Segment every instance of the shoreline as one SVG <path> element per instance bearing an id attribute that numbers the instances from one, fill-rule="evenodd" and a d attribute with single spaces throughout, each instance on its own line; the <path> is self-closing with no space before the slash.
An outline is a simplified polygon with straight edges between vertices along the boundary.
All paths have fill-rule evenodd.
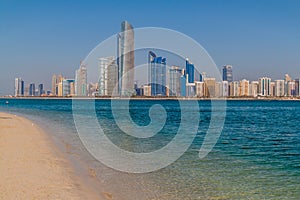
<path id="1" fill-rule="evenodd" d="M 12 99 L 12 100 L 16 99 L 25 100 L 73 100 L 187 100 L 208 101 L 238 101 L 236 100 L 243 101 L 294 101 L 300 101 L 300 97 L 241 97 L 213 98 L 205 98 L 189 97 L 191 98 L 185 97 L 0 97 L 0 100 L 8 100 Z"/>
<path id="2" fill-rule="evenodd" d="M 93 191 L 76 175 L 72 166 L 45 132 L 38 126 L 28 119 L 11 114 L 0 112 L 0 177 L 1 181 L 0 186 L 0 199 L 98 199 L 101 197 Z"/>

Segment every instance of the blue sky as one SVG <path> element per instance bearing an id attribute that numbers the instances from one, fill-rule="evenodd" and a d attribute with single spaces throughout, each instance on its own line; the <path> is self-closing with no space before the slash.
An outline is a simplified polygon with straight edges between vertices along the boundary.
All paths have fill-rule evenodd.
<path id="1" fill-rule="evenodd" d="M 93 1 L 25 0 L 0 0 L 0 50 L 1 56 L 0 95 L 13 94 L 14 77 L 22 77 L 27 85 L 31 82 L 46 84 L 46 89 L 50 89 L 51 77 L 53 73 L 61 73 L 67 77 L 74 78 L 74 72 L 81 60 L 100 42 L 119 31 L 121 21 L 127 20 L 135 27 L 163 27 L 179 31 L 193 38 L 203 46 L 212 57 L 218 66 L 229 64 L 233 65 L 235 79 L 247 78 L 253 80 L 261 76 L 269 76 L 275 79 L 282 78 L 286 72 L 295 78 L 300 76 L 300 1 L 294 0 L 283 0 L 279 1 L 265 0 L 209 0 L 201 1 L 197 0 L 173 1 L 162 0 L 142 1 Z"/>

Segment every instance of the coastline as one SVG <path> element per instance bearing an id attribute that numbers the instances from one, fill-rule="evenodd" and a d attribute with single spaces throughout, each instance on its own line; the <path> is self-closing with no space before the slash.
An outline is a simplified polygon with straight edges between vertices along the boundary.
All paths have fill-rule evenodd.
<path id="1" fill-rule="evenodd" d="M 85 185 L 75 174 L 71 166 L 61 153 L 51 141 L 45 132 L 35 124 L 25 118 L 10 114 L 0 112 L 0 181 L 0 199 L 99 199 L 100 197 Z"/>
<path id="2" fill-rule="evenodd" d="M 34 97 L 12 97 L 0 96 L 0 99 L 4 100 L 15 99 L 21 99 L 36 100 L 34 99 L 41 100 L 92 100 L 187 100 L 208 101 L 212 101 L 210 100 L 216 101 L 220 100 L 221 101 L 225 101 L 223 100 L 230 101 L 238 101 L 236 100 L 243 101 L 294 101 L 300 101 L 300 97 L 231 97 L 223 98 L 225 97 L 213 98 L 208 98 L 188 97 L 135 97 L 84 97 Z"/>

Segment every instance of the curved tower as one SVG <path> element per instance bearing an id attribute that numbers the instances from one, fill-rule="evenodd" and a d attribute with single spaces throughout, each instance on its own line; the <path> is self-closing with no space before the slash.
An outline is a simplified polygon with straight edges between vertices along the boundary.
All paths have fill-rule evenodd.
<path id="1" fill-rule="evenodd" d="M 121 31 L 118 35 L 118 55 L 117 61 L 119 69 L 119 78 L 118 76 L 119 84 L 119 94 L 122 96 L 130 96 L 134 94 L 134 33 L 132 25 L 130 24 L 126 21 L 124 21 L 121 25 Z"/>

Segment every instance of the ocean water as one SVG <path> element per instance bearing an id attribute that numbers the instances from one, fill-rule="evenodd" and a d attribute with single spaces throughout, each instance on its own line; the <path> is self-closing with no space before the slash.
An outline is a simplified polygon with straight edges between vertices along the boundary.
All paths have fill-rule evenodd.
<path id="1" fill-rule="evenodd" d="M 9 99 L 9 104 L 5 104 L 6 99 L 0 99 L 0 111 L 8 112 L 24 116 L 34 121 L 46 130 L 48 134 L 71 162 L 79 175 L 105 199 L 105 194 L 112 194 L 115 199 L 129 200 L 158 199 L 263 199 L 300 199 L 300 101 L 227 101 L 225 122 L 220 136 L 212 151 L 205 158 L 199 159 L 199 150 L 209 129 L 212 118 L 212 104 L 209 100 L 196 102 L 200 107 L 198 120 L 192 114 L 188 115 L 184 122 L 186 126 L 184 132 L 189 138 L 189 133 L 196 129 L 196 135 L 191 145 L 177 161 L 166 167 L 150 173 L 135 174 L 118 171 L 107 166 L 96 160 L 85 148 L 77 133 L 72 112 L 72 100 L 68 99 L 61 100 L 49 99 Z M 157 134 L 149 138 L 136 138 L 124 133 L 117 123 L 118 115 L 113 115 L 111 100 L 96 100 L 94 104 L 98 123 L 101 125 L 106 136 L 117 146 L 126 151 L 141 153 L 151 152 L 164 147 L 175 138 L 182 120 L 183 113 L 192 113 L 196 110 L 191 106 L 195 101 L 185 104 L 184 109 L 177 100 L 130 100 L 129 105 L 129 114 L 132 121 L 138 126 L 146 126 L 151 124 L 151 119 L 157 119 L 158 124 L 165 121 L 163 127 L 159 128 Z M 91 117 L 93 114 L 85 104 L 91 100 L 81 100 L 81 116 Z M 121 100 L 117 100 L 116 110 L 120 112 L 126 108 L 126 103 Z M 161 105 L 165 110 L 165 116 L 163 111 L 159 110 L 152 112 L 150 108 L 156 104 Z M 187 138 L 182 138 L 182 143 L 187 142 Z M 130 131 L 132 126 L 124 127 Z M 128 119 L 124 119 L 124 124 L 128 123 Z M 217 108 L 214 112 L 219 116 Z M 113 155 L 117 160 L 119 155 Z M 193 125 L 196 120 L 198 126 Z M 89 134 L 90 139 L 95 136 Z M 94 127 L 89 127 L 93 131 Z"/>

